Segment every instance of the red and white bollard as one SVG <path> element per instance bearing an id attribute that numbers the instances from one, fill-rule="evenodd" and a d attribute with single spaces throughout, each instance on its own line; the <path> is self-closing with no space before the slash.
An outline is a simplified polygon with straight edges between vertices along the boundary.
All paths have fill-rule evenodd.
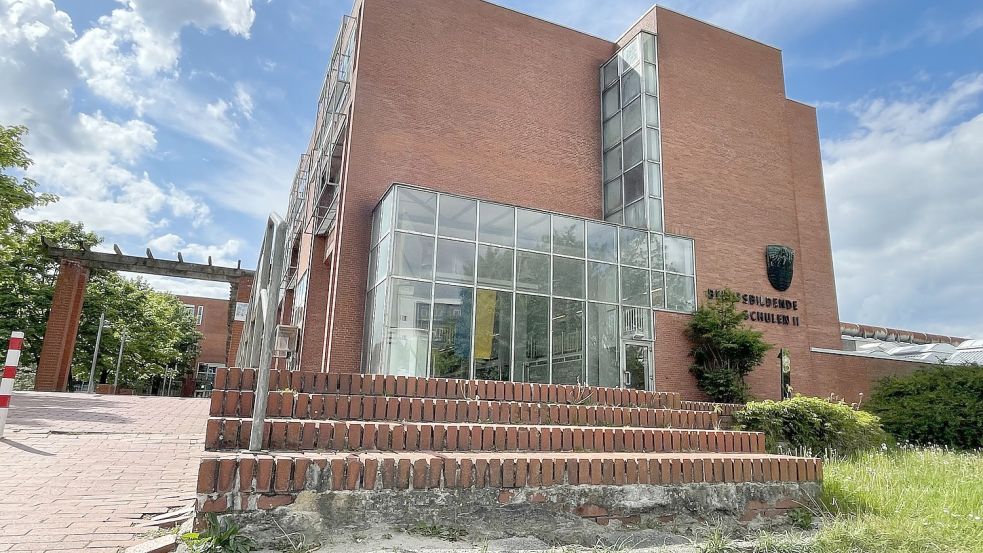
<path id="1" fill-rule="evenodd" d="M 23 332 L 17 332 L 13 332 L 9 341 L 5 364 L 3 370 L 2 379 L 0 379 L 0 438 L 2 438 L 13 388 L 24 336 Z"/>

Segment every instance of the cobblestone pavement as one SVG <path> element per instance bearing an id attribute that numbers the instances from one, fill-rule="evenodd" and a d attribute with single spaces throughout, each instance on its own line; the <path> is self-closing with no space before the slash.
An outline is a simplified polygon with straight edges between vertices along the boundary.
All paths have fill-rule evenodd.
<path id="1" fill-rule="evenodd" d="M 208 399 L 195 399 L 55 393 L 14 392 L 7 426 L 0 444 L 0 551 L 65 551 L 110 552 L 143 541 L 140 536 L 154 529 L 143 525 L 151 516 L 189 505 L 194 497 L 198 460 L 203 448 Z"/>

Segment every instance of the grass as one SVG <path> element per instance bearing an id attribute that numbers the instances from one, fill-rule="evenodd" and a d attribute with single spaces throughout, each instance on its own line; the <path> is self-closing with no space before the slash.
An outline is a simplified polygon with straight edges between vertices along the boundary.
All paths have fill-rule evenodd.
<path id="1" fill-rule="evenodd" d="M 939 448 L 922 448 L 902 447 L 894 450 L 865 453 L 848 460 L 830 461 L 825 464 L 823 506 L 835 517 L 825 523 L 814 544 L 814 550 L 821 552 L 983 552 L 983 452 L 960 452 Z"/>

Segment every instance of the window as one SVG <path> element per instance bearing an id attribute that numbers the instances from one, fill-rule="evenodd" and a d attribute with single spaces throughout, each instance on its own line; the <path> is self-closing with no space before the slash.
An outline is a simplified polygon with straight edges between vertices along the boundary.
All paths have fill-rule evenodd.
<path id="1" fill-rule="evenodd" d="M 549 297 L 515 294 L 514 369 L 514 381 L 549 383 L 549 365 L 548 350 L 549 346 L 550 302 Z"/>
<path id="2" fill-rule="evenodd" d="M 617 227 L 593 222 L 587 222 L 587 258 L 603 261 L 617 262 L 618 258 L 617 249 Z"/>
<path id="3" fill-rule="evenodd" d="M 396 224 L 396 229 L 421 232 L 433 234 L 436 215 L 436 193 L 401 187 L 398 191 L 397 201 Z"/>
<path id="4" fill-rule="evenodd" d="M 621 267 L 621 302 L 624 304 L 638 306 L 649 306 L 649 272 L 644 269 L 639 269 L 628 267 Z"/>
<path id="5" fill-rule="evenodd" d="M 613 264 L 602 263 L 590 261 L 587 265 L 588 300 L 599 301 L 614 303 L 618 303 L 618 266 Z"/>
<path id="6" fill-rule="evenodd" d="M 510 345 L 511 339 L 512 293 L 479 288 L 476 293 L 475 309 L 474 340 L 475 379 L 511 380 L 511 356 Z"/>
<path id="7" fill-rule="evenodd" d="M 695 275 L 695 263 L 693 253 L 692 241 L 685 238 L 670 236 L 664 236 L 665 267 L 667 271 L 688 275 Z"/>
<path id="8" fill-rule="evenodd" d="M 514 246 L 515 219 L 515 209 L 508 206 L 481 202 L 479 206 L 479 221 L 478 241 L 504 246 Z"/>
<path id="9" fill-rule="evenodd" d="M 548 255 L 522 251 L 517 251 L 516 256 L 516 289 L 520 291 L 533 292 L 546 294 L 550 293 L 550 259 Z"/>
<path id="10" fill-rule="evenodd" d="M 631 167 L 638 165 L 639 177 L 641 177 L 641 166 L 639 164 L 642 160 L 643 147 L 642 140 L 642 133 L 636 133 L 630 137 L 626 138 L 623 144 L 623 162 L 626 169 L 626 188 L 627 186 L 627 173 L 631 171 Z M 626 202 L 629 201 L 627 197 L 627 190 L 626 193 Z"/>
<path id="11" fill-rule="evenodd" d="M 642 122 L 641 103 L 637 98 L 625 107 L 622 115 L 623 121 L 623 136 L 627 137 L 642 127 Z"/>
<path id="12" fill-rule="evenodd" d="M 620 364 L 618 318 L 619 306 L 594 303 L 588 303 L 587 332 L 588 352 L 587 375 L 587 385 L 593 386 L 616 387 L 620 386 Z"/>
<path id="13" fill-rule="evenodd" d="M 480 245 L 478 251 L 477 283 L 480 285 L 511 289 L 513 281 L 513 250 L 508 248 Z"/>
<path id="14" fill-rule="evenodd" d="M 559 384 L 582 384 L 584 380 L 584 326 L 585 318 L 583 301 L 553 298 L 552 333 L 552 382 Z"/>
<path id="15" fill-rule="evenodd" d="M 437 242 L 437 248 L 435 268 L 435 276 L 437 280 L 470 284 L 474 282 L 475 270 L 474 264 L 475 258 L 475 244 L 473 243 L 439 238 Z"/>
<path id="16" fill-rule="evenodd" d="M 379 282 L 385 277 L 389 270 L 390 247 L 390 238 L 388 235 L 370 252 L 369 282 L 369 286 L 373 286 Z"/>
<path id="17" fill-rule="evenodd" d="M 384 234 L 370 251 L 363 340 L 366 373 L 374 373 L 543 382 L 619 385 L 622 341 L 653 339 L 652 308 L 688 312 L 696 306 L 693 240 L 563 215 L 438 194 L 403 195 L 403 184 L 393 188 L 393 229 Z M 648 173 L 659 165 L 642 161 L 623 175 L 617 175 L 610 188 L 620 208 L 624 194 L 634 200 L 611 216 L 625 215 L 628 221 L 661 219 L 661 200 L 648 195 Z M 433 231 L 406 230 L 402 227 L 423 228 L 428 220 Z M 385 200 L 377 208 L 376 216 L 384 216 Z M 198 306 L 189 306 L 194 317 Z"/>
<path id="18" fill-rule="evenodd" d="M 575 259 L 553 256 L 553 295 L 576 298 L 583 298 L 585 289 L 584 280 L 585 261 L 581 259 Z"/>
<path id="19" fill-rule="evenodd" d="M 472 305 L 474 289 L 469 287 L 438 284 L 434 288 L 433 319 L 433 334 L 431 348 L 431 372 L 434 377 L 449 378 L 470 378 Z"/>
<path id="20" fill-rule="evenodd" d="M 370 344 L 375 350 L 377 341 L 380 355 L 385 355 L 384 347 L 388 349 L 388 365 L 383 372 L 387 374 L 413 376 L 426 376 L 431 310 L 431 301 L 432 283 L 411 281 L 393 278 L 390 283 L 391 288 L 388 320 L 385 324 L 389 331 L 383 337 L 370 339 Z M 385 323 L 380 321 L 375 323 L 371 328 Z"/>
<path id="21" fill-rule="evenodd" d="M 550 252 L 550 217 L 549 213 L 516 208 L 516 247 L 546 252 Z"/>
<path id="22" fill-rule="evenodd" d="M 475 240 L 477 206 L 476 201 L 445 195 L 439 201 L 438 236 Z"/>
<path id="23" fill-rule="evenodd" d="M 400 232 L 396 232 L 392 271 L 394 275 L 417 278 L 431 279 L 433 275 L 434 238 L 430 236 L 424 236 Z"/>
<path id="24" fill-rule="evenodd" d="M 647 247 L 648 236 L 646 232 L 627 228 L 620 228 L 620 262 L 624 264 L 640 267 L 648 267 L 648 245 Z"/>
<path id="25" fill-rule="evenodd" d="M 204 306 L 197 306 L 196 324 L 200 326 L 203 323 Z"/>
<path id="26" fill-rule="evenodd" d="M 693 277 L 668 273 L 666 275 L 666 307 L 671 310 L 686 312 L 690 312 L 695 311 L 696 307 L 695 300 L 695 283 Z"/>
<path id="27" fill-rule="evenodd" d="M 555 215 L 552 217 L 553 223 L 553 252 L 559 254 L 580 257 L 584 257 L 585 253 L 585 222 L 581 219 Z"/>

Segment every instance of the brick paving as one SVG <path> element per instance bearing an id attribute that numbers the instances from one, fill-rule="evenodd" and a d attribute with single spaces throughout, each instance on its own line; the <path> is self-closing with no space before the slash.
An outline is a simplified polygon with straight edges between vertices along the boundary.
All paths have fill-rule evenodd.
<path id="1" fill-rule="evenodd" d="M 204 429 L 208 414 L 208 400 L 196 399 L 23 392 L 14 392 L 5 436 L 0 442 L 0 457 L 3 467 L 0 477 L 0 551 L 79 551 L 112 552 L 144 540 L 138 537 L 153 529 L 139 525 L 151 516 L 189 505 L 193 501 L 198 464 L 203 449 Z"/>

